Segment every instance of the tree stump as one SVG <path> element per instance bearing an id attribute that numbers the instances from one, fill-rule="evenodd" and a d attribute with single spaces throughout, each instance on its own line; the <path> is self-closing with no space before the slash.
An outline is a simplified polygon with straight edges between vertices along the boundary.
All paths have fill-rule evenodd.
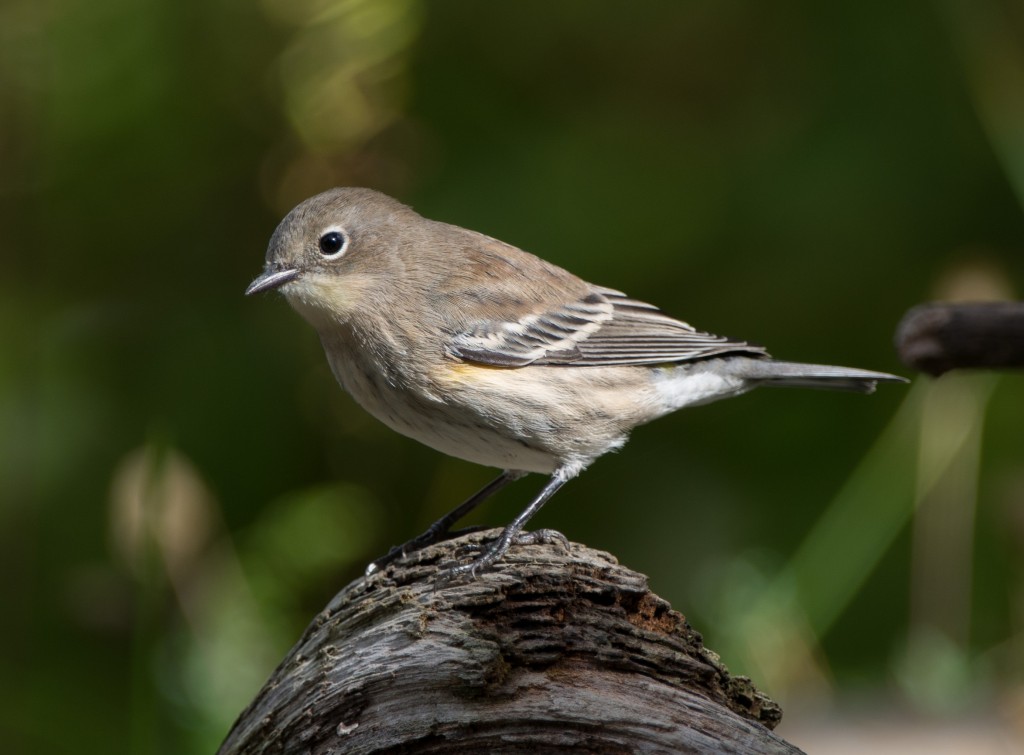
<path id="1" fill-rule="evenodd" d="M 469 559 L 496 531 L 469 534 L 422 550 L 375 575 L 352 582 L 318 615 L 233 727 L 219 751 L 223 755 L 267 753 L 540 753 L 572 751 L 594 753 L 669 753 L 692 752 L 800 753 L 770 731 L 781 719 L 781 709 L 743 677 L 733 677 L 682 616 L 648 589 L 646 577 L 620 566 L 612 556 L 573 543 L 568 554 L 561 545 L 514 546 L 498 565 L 471 582 L 439 583 L 439 569 Z"/>

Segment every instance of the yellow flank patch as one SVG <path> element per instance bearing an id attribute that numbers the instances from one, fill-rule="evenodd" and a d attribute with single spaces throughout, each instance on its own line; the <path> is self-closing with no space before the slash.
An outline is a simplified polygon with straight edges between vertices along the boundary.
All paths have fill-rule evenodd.
<path id="1" fill-rule="evenodd" d="M 446 364 L 440 371 L 442 379 L 448 379 L 460 382 L 471 381 L 490 377 L 498 372 L 507 372 L 509 368 L 497 366 L 461 362 L 457 363 Z"/>

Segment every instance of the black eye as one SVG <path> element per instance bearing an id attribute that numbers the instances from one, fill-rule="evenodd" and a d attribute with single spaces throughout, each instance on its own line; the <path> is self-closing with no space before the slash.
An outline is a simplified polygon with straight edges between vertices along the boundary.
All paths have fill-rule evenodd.
<path id="1" fill-rule="evenodd" d="M 344 251 L 347 244 L 347 239 L 344 234 L 338 231 L 330 231 L 319 238 L 319 248 L 322 254 L 326 257 L 332 257 L 339 256 Z"/>

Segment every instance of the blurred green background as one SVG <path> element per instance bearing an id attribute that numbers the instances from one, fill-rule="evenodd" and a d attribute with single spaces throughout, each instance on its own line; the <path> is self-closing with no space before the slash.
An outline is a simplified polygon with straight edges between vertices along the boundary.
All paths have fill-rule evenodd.
<path id="1" fill-rule="evenodd" d="M 4 576 L 0 718 L 5 753 L 209 753 L 311 617 L 374 556 L 417 533 L 494 474 L 419 446 L 373 422 L 333 383 L 314 332 L 276 296 L 244 299 L 275 224 L 297 200 L 334 185 L 368 185 L 399 197 L 426 215 L 497 236 L 712 331 L 767 345 L 776 356 L 903 372 L 890 342 L 905 309 L 928 298 L 1017 298 L 1024 275 L 1024 6 L 1009 0 L 879 2 L 470 2 L 466 0 L 103 0 L 0 3 L 0 569 Z M 729 666 L 783 702 L 795 737 L 804 721 L 853 709 L 927 717 L 981 717 L 1024 733 L 1024 382 L 1020 375 L 955 375 L 864 396 L 769 390 L 661 419 L 567 487 L 534 522 L 613 553 L 690 619 Z M 482 508 L 472 522 L 504 525 L 542 483 L 530 477 Z"/>

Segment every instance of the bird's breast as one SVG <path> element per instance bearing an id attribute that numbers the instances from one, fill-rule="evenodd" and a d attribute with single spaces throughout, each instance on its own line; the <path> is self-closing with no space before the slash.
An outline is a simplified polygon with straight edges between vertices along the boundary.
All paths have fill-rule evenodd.
<path id="1" fill-rule="evenodd" d="M 448 455 L 491 467 L 549 474 L 559 466 L 559 460 L 551 450 L 535 440 L 536 435 L 525 428 L 512 429 L 485 397 L 474 403 L 473 397 L 452 389 L 451 383 L 437 380 L 436 371 L 408 360 L 401 364 L 381 365 L 377 356 L 323 339 L 325 350 L 333 373 L 341 386 L 370 414 L 393 430 Z"/>

